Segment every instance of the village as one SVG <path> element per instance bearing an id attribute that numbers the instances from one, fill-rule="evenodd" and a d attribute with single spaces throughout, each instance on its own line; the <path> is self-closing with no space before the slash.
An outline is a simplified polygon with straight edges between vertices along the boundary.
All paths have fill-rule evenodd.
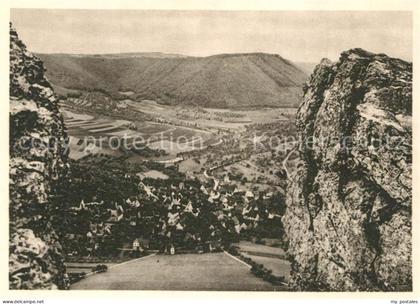
<path id="1" fill-rule="evenodd" d="M 152 161 L 133 164 L 122 157 L 118 158 L 106 155 L 92 155 L 71 163 L 71 177 L 68 185 L 63 185 L 63 190 L 70 195 L 63 195 L 69 207 L 67 211 L 62 210 L 66 222 L 61 231 L 68 269 L 71 280 L 78 280 L 88 267 L 110 263 L 118 263 L 154 253 L 169 254 L 219 252 L 229 250 L 235 244 L 245 241 L 262 244 L 267 242 L 271 245 L 282 248 L 286 246 L 281 237 L 283 235 L 281 218 L 285 209 L 285 205 L 283 191 L 278 191 L 272 186 L 272 191 L 253 189 L 242 189 L 236 186 L 236 181 L 231 181 L 228 176 L 221 180 L 204 171 L 202 178 L 188 176 L 180 172 L 177 165 L 160 164 Z"/>
<path id="2" fill-rule="evenodd" d="M 198 108 L 170 107 L 157 104 L 151 101 L 133 102 L 125 95 L 124 99 L 107 98 L 113 102 L 101 103 L 104 93 L 91 92 L 80 95 L 69 92 L 62 102 L 62 108 L 70 137 L 71 177 L 66 189 L 69 209 L 66 213 L 66 227 L 62 232 L 69 278 L 72 283 L 81 280 L 86 273 L 127 261 L 156 254 L 172 255 L 229 252 L 246 261 L 247 265 L 255 264 L 252 273 L 258 273 L 281 285 L 287 278 L 290 266 L 284 253 L 288 243 L 283 239 L 283 228 L 281 220 L 285 210 L 285 189 L 287 182 L 287 167 L 295 168 L 294 137 L 296 131 L 293 122 L 295 110 L 291 109 L 234 111 Z M 126 149 L 111 149 L 102 143 L 113 135 L 132 142 L 140 137 L 148 139 L 148 143 L 138 150 Z M 185 141 L 184 149 L 179 150 L 179 140 Z M 89 136 L 91 142 L 81 143 L 84 136 Z M 274 255 L 265 252 L 277 251 Z M 175 150 L 172 141 L 178 145 Z"/>
<path id="3" fill-rule="evenodd" d="M 219 181 L 215 178 L 203 183 L 196 179 L 187 178 L 173 167 L 154 164 L 154 170 L 147 171 L 146 175 L 138 172 L 126 173 L 114 168 L 113 178 L 123 178 L 117 182 L 130 187 L 132 195 L 125 196 L 114 193 L 116 200 L 111 201 L 105 198 L 106 191 L 101 197 L 97 195 L 92 197 L 80 195 L 83 199 L 79 202 L 73 202 L 67 227 L 71 233 L 67 234 L 65 245 L 70 255 L 81 256 L 99 256 L 112 252 L 116 257 L 128 248 L 134 251 L 157 250 L 161 252 L 178 251 L 212 251 L 227 247 L 241 238 L 258 240 L 275 237 L 281 234 L 281 223 L 280 218 L 284 209 L 284 198 L 278 193 L 259 191 L 240 191 L 225 181 Z M 94 176 L 100 183 L 101 176 Z M 87 176 L 79 176 L 77 178 L 82 180 Z M 154 174 L 147 176 L 148 171 Z M 118 231 L 122 232 L 124 236 L 119 235 Z M 104 165 L 100 169 L 105 171 Z"/>

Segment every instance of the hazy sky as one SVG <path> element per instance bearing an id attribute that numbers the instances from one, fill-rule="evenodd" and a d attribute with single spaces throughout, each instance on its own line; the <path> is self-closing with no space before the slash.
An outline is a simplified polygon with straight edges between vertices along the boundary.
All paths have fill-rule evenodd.
<path id="1" fill-rule="evenodd" d="M 90 53 L 149 52 L 161 52 L 200 56 L 222 53 L 255 52 L 277 53 L 286 58 L 296 61 L 317 62 L 324 56 L 336 61 L 340 52 L 349 48 L 360 47 L 373 52 L 380 52 L 412 61 L 412 16 L 410 12 L 338 11 L 200 11 L 86 10 L 52 10 L 12 9 L 11 19 L 21 38 L 31 51 L 43 53 Z"/>

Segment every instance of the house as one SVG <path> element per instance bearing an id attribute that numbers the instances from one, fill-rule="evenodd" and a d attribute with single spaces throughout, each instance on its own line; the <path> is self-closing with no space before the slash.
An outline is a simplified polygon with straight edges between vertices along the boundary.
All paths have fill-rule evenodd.
<path id="1" fill-rule="evenodd" d="M 132 247 L 133 250 L 138 250 L 142 251 L 149 248 L 150 242 L 150 240 L 142 237 L 138 237 L 133 240 Z"/>
<path id="2" fill-rule="evenodd" d="M 136 238 L 133 242 L 132 247 L 133 251 L 134 249 L 135 251 L 140 250 L 140 243 L 138 239 Z"/>
<path id="3" fill-rule="evenodd" d="M 263 196 L 263 200 L 264 198 L 265 200 L 270 198 L 273 197 L 273 192 L 267 192 L 269 193 L 265 193 Z"/>
<path id="4" fill-rule="evenodd" d="M 208 244 L 209 246 L 209 250 L 210 252 L 217 251 L 221 250 L 221 245 L 222 247 L 220 240 L 215 240 L 213 241 L 209 241 Z"/>
<path id="5" fill-rule="evenodd" d="M 246 191 L 245 196 L 248 198 L 254 198 L 254 194 L 250 191 L 248 191 L 250 190 Z"/>

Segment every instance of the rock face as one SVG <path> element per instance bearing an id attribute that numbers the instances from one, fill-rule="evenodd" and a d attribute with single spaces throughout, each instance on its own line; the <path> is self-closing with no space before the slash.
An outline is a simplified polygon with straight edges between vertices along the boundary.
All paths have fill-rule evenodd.
<path id="1" fill-rule="evenodd" d="M 299 109 L 296 122 L 300 144 L 300 163 L 288 186 L 287 210 L 283 220 L 289 243 L 289 252 L 292 262 L 292 287 L 299 290 L 412 290 L 411 239 L 411 206 L 412 202 L 411 179 L 412 149 L 412 64 L 380 54 L 373 54 L 360 49 L 353 49 L 342 53 L 339 62 L 333 63 L 325 59 L 316 67 L 304 90 L 304 99 Z"/>
<path id="2" fill-rule="evenodd" d="M 52 227 L 53 215 L 58 206 L 54 198 L 57 187 L 67 171 L 67 153 L 65 149 L 67 138 L 62 117 L 58 109 L 56 97 L 50 85 L 44 76 L 44 67 L 40 60 L 27 51 L 26 47 L 19 39 L 15 30 L 10 25 L 10 170 L 10 230 L 9 285 L 11 289 L 41 289 L 65 288 L 64 268 L 60 245 L 57 236 Z"/>

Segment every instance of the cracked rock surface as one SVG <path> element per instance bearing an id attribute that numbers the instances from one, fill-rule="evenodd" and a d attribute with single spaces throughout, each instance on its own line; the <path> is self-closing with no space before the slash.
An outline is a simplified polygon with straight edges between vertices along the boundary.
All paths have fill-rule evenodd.
<path id="1" fill-rule="evenodd" d="M 26 49 L 25 45 L 19 39 L 15 30 L 10 25 L 10 142 L 9 182 L 10 198 L 9 212 L 10 217 L 9 278 L 9 288 L 14 289 L 45 289 L 66 288 L 65 273 L 60 243 L 57 236 L 52 227 L 52 213 L 59 207 L 54 200 L 54 196 L 56 188 L 64 177 L 68 168 L 65 146 L 67 136 L 64 126 L 63 119 L 58 109 L 57 101 L 51 86 L 44 76 L 44 68 L 42 62 Z"/>
<path id="2" fill-rule="evenodd" d="M 287 210 L 283 220 L 289 244 L 288 252 L 292 261 L 292 287 L 299 290 L 412 290 L 411 233 L 411 208 L 412 202 L 411 179 L 412 155 L 412 64 L 386 55 L 370 53 L 361 49 L 352 49 L 343 53 L 336 64 L 324 58 L 315 69 L 304 89 L 304 98 L 296 118 L 299 140 L 300 163 L 288 186 Z"/>

